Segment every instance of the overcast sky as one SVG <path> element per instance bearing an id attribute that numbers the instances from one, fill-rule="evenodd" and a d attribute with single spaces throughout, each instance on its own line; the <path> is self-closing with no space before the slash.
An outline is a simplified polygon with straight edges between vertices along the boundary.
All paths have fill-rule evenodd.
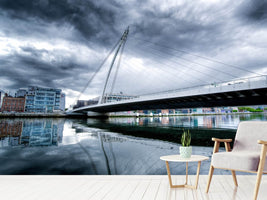
<path id="1" fill-rule="evenodd" d="M 60 88 L 67 94 L 67 105 L 71 104 L 73 100 L 83 88 L 109 52 L 121 36 L 126 27 L 130 25 L 130 31 L 121 61 L 114 92 L 122 92 L 130 94 L 139 94 L 211 83 L 240 78 L 267 74 L 267 0 L 261 0 L 228 0 L 200 0 L 190 1 L 186 0 L 168 1 L 151 0 L 147 1 L 99 0 L 94 1 L 90 0 L 0 0 L 0 89 L 13 92 L 17 89 L 34 85 L 49 87 Z M 84 98 L 95 97 L 101 90 L 109 64 L 106 64 L 86 91 Z"/>

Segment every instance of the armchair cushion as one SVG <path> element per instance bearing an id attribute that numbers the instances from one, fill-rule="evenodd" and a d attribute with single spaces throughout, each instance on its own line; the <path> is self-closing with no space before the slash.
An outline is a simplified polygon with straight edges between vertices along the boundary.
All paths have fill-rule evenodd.
<path id="1" fill-rule="evenodd" d="M 267 122 L 265 121 L 245 121 L 240 123 L 237 130 L 237 131 L 234 144 L 233 151 L 258 151 L 260 155 L 262 145 L 258 144 L 258 140 L 267 140 Z"/>
<path id="2" fill-rule="evenodd" d="M 260 154 L 257 150 L 256 152 L 250 151 L 235 151 L 233 152 L 221 152 L 215 153 L 213 154 L 211 164 L 216 168 L 221 168 L 237 170 L 252 171 L 257 171 L 260 159 Z M 267 156 L 264 169 L 265 172 L 267 172 Z"/>

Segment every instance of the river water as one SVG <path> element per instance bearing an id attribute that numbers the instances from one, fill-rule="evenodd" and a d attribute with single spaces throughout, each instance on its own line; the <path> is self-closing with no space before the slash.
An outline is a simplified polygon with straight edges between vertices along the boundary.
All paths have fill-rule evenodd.
<path id="1" fill-rule="evenodd" d="M 58 175 L 62 174 L 73 175 L 81 174 L 100 175 L 161 175 L 166 174 L 165 162 L 159 159 L 160 156 L 174 154 L 179 154 L 180 136 L 183 130 L 190 130 L 192 137 L 193 154 L 203 155 L 211 157 L 213 145 L 210 137 L 230 138 L 234 139 L 237 126 L 240 121 L 255 120 L 267 120 L 267 115 L 263 114 L 243 114 L 241 115 L 223 115 L 189 116 L 137 118 L 111 118 L 103 120 L 97 119 L 73 119 L 31 118 L 32 119 L 18 118 L 12 119 L 4 118 L 0 119 L 0 174 L 29 174 L 33 175 L 37 174 Z M 185 174 L 185 163 L 170 163 L 171 171 L 174 174 Z M 201 165 L 201 174 L 208 174 L 210 161 L 204 161 Z M 197 165 L 196 163 L 189 163 L 189 174 L 195 174 Z M 229 174 L 229 172 L 221 170 L 215 170 L 215 174 Z"/>

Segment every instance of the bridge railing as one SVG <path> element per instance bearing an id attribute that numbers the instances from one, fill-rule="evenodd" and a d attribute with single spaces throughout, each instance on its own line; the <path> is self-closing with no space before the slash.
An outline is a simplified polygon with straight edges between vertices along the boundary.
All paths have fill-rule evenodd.
<path id="1" fill-rule="evenodd" d="M 256 88 L 260 88 L 267 87 L 267 76 L 258 76 L 256 77 L 244 78 L 231 81 L 222 82 L 218 82 L 207 85 L 196 86 L 192 87 L 184 88 L 173 90 L 149 94 L 140 96 L 139 99 L 146 99 L 168 97 L 168 98 L 174 96 L 185 96 L 194 94 L 196 95 L 200 94 L 204 94 L 220 92 L 225 92 L 243 90 Z"/>
<path id="2" fill-rule="evenodd" d="M 106 105 L 111 105 L 123 102 L 123 103 L 132 102 L 143 101 L 157 99 L 171 98 L 174 97 L 174 98 L 193 95 L 201 95 L 213 93 L 218 93 L 243 90 L 253 89 L 266 88 L 267 86 L 267 76 L 256 76 L 258 77 L 254 77 L 238 79 L 230 81 L 224 82 L 213 83 L 208 85 L 204 85 L 179 89 L 166 91 L 163 92 L 144 95 L 139 96 L 136 98 L 131 99 L 112 102 L 104 103 Z M 82 110 L 85 108 L 83 107 L 79 108 L 75 110 Z M 97 106 L 102 106 L 98 104 L 96 105 L 91 105 L 92 107 Z M 89 107 L 91 106 L 87 106 L 85 107 Z"/>

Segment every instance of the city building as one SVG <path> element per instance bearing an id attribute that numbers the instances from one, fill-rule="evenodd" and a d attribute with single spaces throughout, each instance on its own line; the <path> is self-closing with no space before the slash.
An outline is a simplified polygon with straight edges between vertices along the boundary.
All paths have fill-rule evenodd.
<path id="1" fill-rule="evenodd" d="M 4 95 L 4 91 L 0 90 L 0 109 L 1 111 L 1 107 Z"/>
<path id="2" fill-rule="evenodd" d="M 1 108 L 1 112 L 24 112 L 25 110 L 25 98 L 23 97 L 19 97 L 19 98 L 8 96 L 6 93 L 5 96 L 4 96 Z"/>
<path id="3" fill-rule="evenodd" d="M 15 95 L 15 97 L 25 97 L 27 93 L 27 88 L 21 88 L 18 90 L 17 91 Z"/>
<path id="4" fill-rule="evenodd" d="M 87 100 L 78 100 L 77 103 L 73 108 L 75 109 L 81 107 L 90 105 L 94 105 L 98 103 L 98 97 L 97 99 Z"/>
<path id="5" fill-rule="evenodd" d="M 26 97 L 26 101 L 25 112 L 29 112 L 38 113 L 42 112 L 43 113 L 51 113 L 55 111 L 60 111 L 60 103 L 61 99 L 63 99 L 61 96 L 61 89 L 47 88 L 40 87 L 36 86 L 29 86 L 27 92 Z"/>
<path id="6" fill-rule="evenodd" d="M 1 108 L 3 101 L 3 99 L 6 93 L 5 91 L 0 89 L 0 110 L 1 112 Z"/>
<path id="7" fill-rule="evenodd" d="M 60 100 L 60 109 L 61 111 L 65 111 L 65 100 L 66 96 L 65 93 L 61 93 Z"/>

